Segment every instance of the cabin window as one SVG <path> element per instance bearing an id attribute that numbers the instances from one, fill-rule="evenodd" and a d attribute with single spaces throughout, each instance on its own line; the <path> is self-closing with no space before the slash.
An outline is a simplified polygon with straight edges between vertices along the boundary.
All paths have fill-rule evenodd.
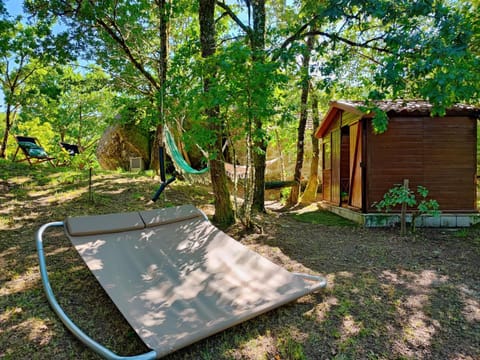
<path id="1" fill-rule="evenodd" d="M 328 170 L 331 169 L 331 144 L 330 139 L 324 139 L 323 144 L 323 166 L 324 170 Z"/>

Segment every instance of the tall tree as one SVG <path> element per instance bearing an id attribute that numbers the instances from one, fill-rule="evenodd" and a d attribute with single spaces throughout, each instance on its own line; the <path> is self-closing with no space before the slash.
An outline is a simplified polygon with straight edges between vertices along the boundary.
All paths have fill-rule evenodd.
<path id="1" fill-rule="evenodd" d="M 28 93 L 30 99 L 28 105 L 21 110 L 21 121 L 39 119 L 42 123 L 49 122 L 57 135 L 54 140 L 75 144 L 82 148 L 86 148 L 93 144 L 99 137 L 99 132 L 103 131 L 117 113 L 114 110 L 113 93 L 109 85 L 109 77 L 97 66 L 92 66 L 81 71 L 75 71 L 71 66 L 52 66 L 32 76 L 31 81 L 32 86 Z"/>
<path id="2" fill-rule="evenodd" d="M 165 92 L 165 84 L 167 77 L 169 29 L 169 25 L 172 8 L 172 3 L 167 0 L 140 0 L 135 2 L 110 0 L 99 3 L 92 0 L 82 0 L 78 1 L 68 0 L 26 0 L 26 6 L 29 11 L 43 18 L 47 18 L 53 15 L 62 18 L 70 29 L 70 41 L 78 45 L 78 49 L 83 49 L 87 57 L 96 59 L 97 63 L 110 73 L 118 88 L 124 92 L 128 91 L 134 95 L 148 98 L 152 105 L 149 116 L 153 126 L 157 128 L 156 144 L 160 144 L 162 139 L 163 111 L 163 103 Z M 155 147 L 154 156 L 159 153 Z"/>
<path id="3" fill-rule="evenodd" d="M 315 132 L 318 127 L 320 123 L 319 109 L 319 105 L 318 96 L 310 83 L 311 89 L 310 91 L 311 95 L 311 112 L 313 129 L 311 135 L 312 153 L 312 157 L 310 165 L 310 172 L 306 188 L 304 192 L 301 197 L 301 203 L 310 203 L 316 201 L 319 182 L 318 170 L 320 157 L 319 140 L 315 135 Z"/>
<path id="4" fill-rule="evenodd" d="M 6 110 L 5 123 L 5 131 L 0 146 L 0 158 L 5 158 L 9 135 L 16 117 L 17 112 L 28 99 L 27 93 L 29 80 L 34 74 L 43 69 L 51 62 L 55 53 L 58 53 L 55 44 L 55 38 L 51 38 L 51 23 L 48 21 L 36 21 L 29 24 L 23 21 L 22 17 L 18 17 L 14 20 L 3 18 L 0 25 L 0 85 L 3 92 Z"/>
<path id="5" fill-rule="evenodd" d="M 255 173 L 254 192 L 252 205 L 253 209 L 261 212 L 265 211 L 264 201 L 265 193 L 265 180 L 266 158 L 267 145 L 268 143 L 263 126 L 264 120 L 258 114 L 254 118 L 255 133 L 253 144 L 254 144 L 253 159 Z M 253 22 L 253 30 L 250 39 L 252 50 L 252 62 L 259 64 L 265 64 L 265 49 L 266 23 L 265 0 L 252 0 L 250 3 L 252 8 Z"/>
<path id="6" fill-rule="evenodd" d="M 227 180 L 222 151 L 222 141 L 223 129 L 221 120 L 219 118 L 219 107 L 210 103 L 205 110 L 207 126 L 212 132 L 215 138 L 210 150 L 212 156 L 209 160 L 210 166 L 210 173 L 215 199 L 215 213 L 214 217 L 215 221 L 227 225 L 233 223 L 234 219 L 233 209 L 230 199 L 230 194 L 227 185 Z M 215 8 L 215 0 L 199 0 L 199 13 L 200 35 L 201 50 L 202 58 L 205 59 L 205 75 L 203 85 L 205 97 L 209 99 L 209 94 L 211 90 L 211 86 L 215 79 L 217 71 L 217 67 L 213 59 L 216 49 Z"/>
<path id="7" fill-rule="evenodd" d="M 265 0 L 245 0 L 244 2 L 248 15 L 247 23 L 243 22 L 236 14 L 230 6 L 223 1 L 216 2 L 225 12 L 240 28 L 244 32 L 251 50 L 251 60 L 257 70 L 251 74 L 257 79 L 252 79 L 251 83 L 255 83 L 259 85 L 260 89 L 252 89 L 251 106 L 251 111 L 253 115 L 253 127 L 252 131 L 253 139 L 253 152 L 254 184 L 252 202 L 252 210 L 261 212 L 265 211 L 264 199 L 265 193 L 265 181 L 266 155 L 268 143 L 268 135 L 265 127 L 266 117 L 274 113 L 267 108 L 273 104 L 267 100 L 273 96 L 273 88 L 272 84 L 275 80 L 275 68 L 271 66 L 271 61 L 267 60 L 266 49 L 266 4 Z M 258 79 L 262 79 L 262 85 L 259 84 Z M 253 24 L 249 23 L 253 20 Z"/>
<path id="8" fill-rule="evenodd" d="M 266 18 L 265 0 L 245 0 L 244 5 L 246 6 L 248 14 L 248 24 L 242 21 L 228 5 L 222 0 L 217 3 L 245 33 L 251 48 L 252 61 L 255 65 L 260 66 L 266 62 L 265 52 Z M 254 177 L 254 183 L 252 203 L 252 209 L 261 212 L 265 212 L 265 177 L 266 157 L 268 141 L 264 127 L 265 118 L 264 120 L 258 111 L 254 111 L 258 104 L 265 105 L 265 101 L 256 96 L 252 98 L 252 104 L 254 116 L 253 121 L 254 128 L 252 132 L 253 136 L 253 155 Z M 250 18 L 253 18 L 253 26 L 250 25 Z M 266 88 L 268 88 L 267 84 L 265 83 Z"/>
<path id="9" fill-rule="evenodd" d="M 369 93 L 366 97 L 370 99 L 420 97 L 432 101 L 434 113 L 441 113 L 455 102 L 467 101 L 478 97 L 478 72 L 464 70 L 476 68 L 480 59 L 471 52 L 472 32 L 474 17 L 465 5 L 460 11 L 461 3 L 445 1 L 398 1 L 384 0 L 373 2 L 344 0 L 319 2 L 309 0 L 304 2 L 304 6 L 298 23 L 294 25 L 295 29 L 282 45 L 281 49 L 288 50 L 299 40 L 311 34 L 320 38 L 316 51 L 322 58 L 317 71 L 322 74 L 324 86 L 329 87 L 338 79 L 339 70 L 361 58 L 366 59 L 359 75 L 369 74 L 355 85 L 369 87 Z M 384 117 L 379 116 L 373 121 L 378 131 L 384 131 L 387 125 Z M 308 29 L 311 23 L 320 24 L 313 30 Z"/>
<path id="10" fill-rule="evenodd" d="M 168 66 L 169 44 L 170 12 L 170 8 L 171 4 L 166 0 L 155 0 L 159 12 L 158 16 L 159 18 L 158 29 L 160 41 L 158 76 L 161 85 L 159 92 L 158 109 L 160 116 L 160 120 L 157 124 L 156 131 L 156 146 L 154 146 L 152 150 L 153 152 L 150 163 L 159 164 L 157 160 L 157 155 L 160 156 L 158 149 L 164 147 L 163 140 L 163 127 L 165 123 L 164 108 Z"/>
<path id="11" fill-rule="evenodd" d="M 301 188 L 301 177 L 303 165 L 304 151 L 304 146 L 305 130 L 307 121 L 308 113 L 307 109 L 310 86 L 310 62 L 311 54 L 314 44 L 314 38 L 311 36 L 306 39 L 306 46 L 302 56 L 301 75 L 301 85 L 300 108 L 300 116 L 297 135 L 297 155 L 295 164 L 294 179 L 295 183 L 292 187 L 287 203 L 291 206 L 296 205 L 299 199 Z"/>

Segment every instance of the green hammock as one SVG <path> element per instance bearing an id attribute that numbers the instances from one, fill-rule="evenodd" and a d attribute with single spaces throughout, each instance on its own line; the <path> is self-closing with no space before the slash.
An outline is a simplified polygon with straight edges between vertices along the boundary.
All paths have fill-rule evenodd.
<path id="1" fill-rule="evenodd" d="M 172 135 L 166 126 L 165 128 L 165 134 L 166 144 L 169 151 L 170 155 L 175 163 L 184 173 L 191 174 L 203 174 L 209 171 L 209 167 L 199 170 L 197 170 L 191 167 L 185 160 L 177 147 Z"/>

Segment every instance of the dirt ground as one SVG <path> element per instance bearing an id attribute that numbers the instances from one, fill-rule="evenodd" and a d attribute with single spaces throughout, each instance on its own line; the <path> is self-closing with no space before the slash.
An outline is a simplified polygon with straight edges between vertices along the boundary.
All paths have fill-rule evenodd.
<path id="1" fill-rule="evenodd" d="M 340 227 L 306 224 L 293 220 L 288 212 L 270 211 L 258 221 L 262 227 L 262 234 L 241 235 L 231 231 L 233 236 L 276 262 L 293 271 L 304 271 L 325 274 L 330 284 L 321 303 L 312 309 L 312 315 L 330 325 L 320 327 L 323 335 L 320 347 L 330 350 L 319 355 L 313 348 L 308 359 L 344 358 L 349 359 L 363 358 L 426 359 L 480 359 L 480 235 L 477 229 L 420 229 L 417 234 L 404 237 L 399 236 L 399 229 L 367 229 L 359 227 Z M 334 329 L 329 328 L 333 323 L 337 323 Z"/>
<path id="2" fill-rule="evenodd" d="M 398 229 L 367 229 L 356 226 L 328 226 L 299 222 L 276 202 L 272 201 L 266 214 L 255 217 L 256 232 L 246 233 L 239 224 L 224 230 L 239 241 L 289 270 L 325 275 L 329 283 L 326 289 L 230 329 L 170 355 L 165 359 L 309 359 L 429 359 L 480 360 L 480 229 L 424 229 L 400 238 Z M 68 214 L 103 213 L 142 209 L 157 184 L 147 179 L 122 179 L 121 174 L 95 180 L 95 205 L 88 205 L 86 191 L 80 194 L 63 191 L 56 184 L 26 185 L 10 180 L 4 181 L 0 190 L 1 211 L 0 252 L 0 359 L 94 359 L 98 358 L 72 337 L 52 312 L 45 299 L 39 277 L 33 237 L 38 226 L 46 221 L 61 220 Z M 121 354 L 141 353 L 144 349 L 95 281 L 59 232 L 46 250 L 56 292 L 64 299 L 62 305 L 89 333 Z M 213 213 L 212 194 L 185 184 L 175 184 L 167 193 L 167 199 L 153 206 L 192 203 L 209 214 Z"/>

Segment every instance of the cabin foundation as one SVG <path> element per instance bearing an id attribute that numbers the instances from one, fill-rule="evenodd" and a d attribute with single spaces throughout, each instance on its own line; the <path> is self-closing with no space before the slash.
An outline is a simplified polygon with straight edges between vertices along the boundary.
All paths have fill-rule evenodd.
<path id="1" fill-rule="evenodd" d="M 400 224 L 400 214 L 396 213 L 364 213 L 348 208 L 339 206 L 335 206 L 327 202 L 321 202 L 319 206 L 324 209 L 357 223 L 365 227 L 371 228 L 380 227 L 392 227 Z M 480 214 L 476 213 L 442 213 L 438 216 L 421 215 L 416 218 L 416 227 L 421 228 L 460 228 L 469 227 L 480 223 Z M 407 223 L 411 225 L 412 219 L 411 214 L 407 214 Z"/>

